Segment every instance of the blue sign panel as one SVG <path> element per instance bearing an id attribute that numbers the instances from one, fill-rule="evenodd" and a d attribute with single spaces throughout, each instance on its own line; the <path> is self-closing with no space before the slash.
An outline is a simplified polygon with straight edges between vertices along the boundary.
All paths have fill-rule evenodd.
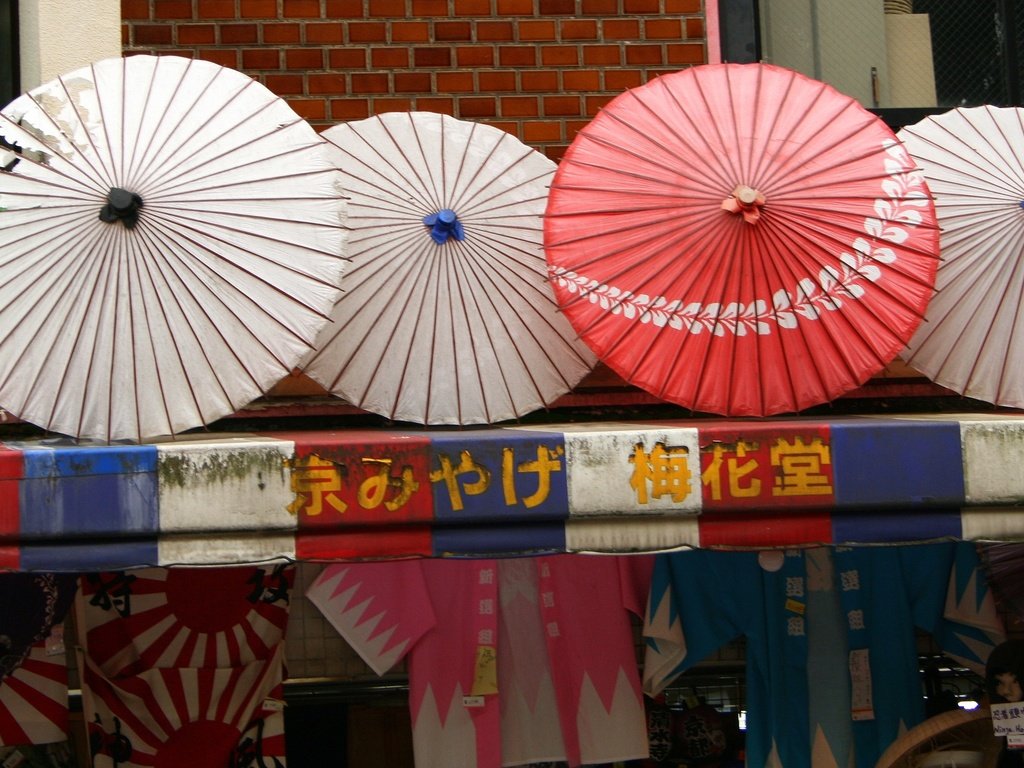
<path id="1" fill-rule="evenodd" d="M 475 432 L 431 433 L 429 479 L 433 489 L 435 517 L 438 521 L 466 523 L 476 521 L 558 519 L 568 519 L 568 499 L 564 441 L 560 433 L 493 429 Z"/>

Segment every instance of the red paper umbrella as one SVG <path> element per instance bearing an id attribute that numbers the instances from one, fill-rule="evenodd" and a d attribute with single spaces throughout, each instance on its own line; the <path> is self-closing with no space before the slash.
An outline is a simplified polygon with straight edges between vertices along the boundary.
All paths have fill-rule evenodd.
<path id="1" fill-rule="evenodd" d="M 45 641 L 40 641 L 32 646 L 15 671 L 5 677 L 0 685 L 0 746 L 50 743 L 66 739 L 68 727 L 68 710 L 67 706 L 68 684 L 67 666 L 64 652 L 56 654 L 48 652 Z"/>
<path id="2" fill-rule="evenodd" d="M 283 641 L 287 620 L 293 569 L 289 567 L 262 566 L 256 567 L 193 569 L 143 569 L 135 571 L 84 575 L 77 602 L 77 619 L 84 639 L 83 646 L 90 657 L 108 677 L 135 674 L 150 668 L 189 667 L 232 667 L 271 657 Z"/>
<path id="3" fill-rule="evenodd" d="M 938 249 L 935 213 L 925 183 L 892 132 L 879 119 L 827 85 L 775 66 L 706 65 L 665 76 L 615 98 L 574 140 L 554 177 L 545 220 L 545 247 L 556 298 L 570 321 L 599 358 L 625 379 L 659 397 L 697 410 L 730 415 L 761 415 L 796 411 L 830 400 L 864 382 L 895 358 L 918 325 L 933 291 Z"/>

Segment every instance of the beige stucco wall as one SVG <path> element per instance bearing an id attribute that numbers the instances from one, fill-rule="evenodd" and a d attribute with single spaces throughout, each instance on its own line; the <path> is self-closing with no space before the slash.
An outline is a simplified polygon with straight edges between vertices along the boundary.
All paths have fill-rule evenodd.
<path id="1" fill-rule="evenodd" d="M 19 0 L 21 88 L 27 91 L 64 73 L 98 60 L 121 55 L 120 12 L 120 0 Z"/>

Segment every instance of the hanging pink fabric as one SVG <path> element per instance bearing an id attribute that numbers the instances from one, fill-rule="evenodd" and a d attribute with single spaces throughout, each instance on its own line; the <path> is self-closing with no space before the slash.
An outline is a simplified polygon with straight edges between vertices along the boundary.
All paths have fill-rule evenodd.
<path id="1" fill-rule="evenodd" d="M 640 615 L 645 607 L 650 568 L 649 558 L 562 556 L 499 560 L 422 560 L 328 565 L 306 594 L 376 673 L 383 675 L 402 659 L 407 658 L 416 768 L 491 768 L 563 760 L 572 765 L 612 762 L 647 757 L 647 737 L 630 612 Z"/>

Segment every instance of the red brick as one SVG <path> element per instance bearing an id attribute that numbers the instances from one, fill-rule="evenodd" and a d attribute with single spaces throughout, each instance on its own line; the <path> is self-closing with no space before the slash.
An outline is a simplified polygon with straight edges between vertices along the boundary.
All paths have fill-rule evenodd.
<path id="1" fill-rule="evenodd" d="M 640 25 L 638 20 L 634 19 L 616 19 L 618 20 L 606 19 L 602 26 L 603 33 L 605 41 L 618 40 L 637 40 L 640 36 Z"/>
<path id="2" fill-rule="evenodd" d="M 221 41 L 224 44 L 253 44 L 257 42 L 258 38 L 256 24 L 225 24 L 219 26 Z"/>
<path id="3" fill-rule="evenodd" d="M 412 0 L 412 16 L 417 17 L 435 17 L 437 16 L 448 17 L 448 4 L 447 0 Z"/>
<path id="4" fill-rule="evenodd" d="M 454 5 L 454 14 L 457 16 L 467 16 L 488 17 L 493 15 L 492 5 L 491 0 L 455 0 Z"/>
<path id="5" fill-rule="evenodd" d="M 370 50 L 370 66 L 375 69 L 393 69 L 408 68 L 409 64 L 409 52 L 407 48 L 390 47 L 375 47 Z"/>
<path id="6" fill-rule="evenodd" d="M 497 15 L 502 16 L 533 16 L 533 0 L 496 0 L 497 8 Z"/>
<path id="7" fill-rule="evenodd" d="M 458 22 L 435 22 L 434 27 L 434 39 L 438 41 L 468 41 L 472 39 L 472 25 L 468 22 L 460 21 Z"/>
<path id="8" fill-rule="evenodd" d="M 433 89 L 431 75 L 425 72 L 397 72 L 393 74 L 394 82 L 394 88 L 395 92 L 433 93 Z"/>
<path id="9" fill-rule="evenodd" d="M 237 51 L 229 49 L 202 49 L 196 52 L 196 58 L 214 63 L 218 65 L 235 69 L 239 69 Z"/>
<path id="10" fill-rule="evenodd" d="M 237 18 L 236 5 L 235 0 L 198 0 L 197 7 L 197 16 L 202 19 L 217 18 L 225 18 L 230 19 Z"/>
<path id="11" fill-rule="evenodd" d="M 519 121 L 513 121 L 491 120 L 485 120 L 485 124 L 503 131 L 515 137 L 519 138 Z"/>
<path id="12" fill-rule="evenodd" d="M 561 145 L 559 146 L 546 146 L 543 148 L 543 152 L 551 161 L 558 163 L 565 154 L 568 148 L 568 145 Z"/>
<path id="13" fill-rule="evenodd" d="M 247 70 L 266 69 L 276 70 L 280 68 L 280 55 L 277 49 L 264 47 L 255 49 L 246 49 L 241 51 L 242 67 Z"/>
<path id="14" fill-rule="evenodd" d="M 585 97 L 585 114 L 592 116 L 597 114 L 597 112 L 609 103 L 615 96 L 605 95 L 598 96 L 593 95 Z"/>
<path id="15" fill-rule="evenodd" d="M 481 42 L 501 42 L 512 41 L 514 38 L 514 27 L 512 23 L 505 21 L 481 21 L 477 21 L 477 40 Z"/>
<path id="16" fill-rule="evenodd" d="M 366 53 L 365 49 L 357 48 L 349 48 L 333 48 L 329 50 L 328 55 L 329 68 L 353 69 L 366 68 Z"/>
<path id="17" fill-rule="evenodd" d="M 509 96 L 500 98 L 501 114 L 505 117 L 535 117 L 539 115 L 538 100 L 536 97 L 517 96 Z"/>
<path id="18" fill-rule="evenodd" d="M 627 45 L 625 50 L 626 56 L 625 60 L 627 64 L 635 66 L 642 65 L 661 65 L 665 63 L 662 46 L 654 44 L 647 45 L 643 44 Z"/>
<path id="19" fill-rule="evenodd" d="M 266 23 L 261 25 L 262 39 L 265 44 L 298 43 L 301 38 L 301 25 L 293 23 Z"/>
<path id="20" fill-rule="evenodd" d="M 314 119 L 322 119 L 326 118 L 326 99 L 289 99 L 288 104 L 299 116 L 307 120 Z"/>
<path id="21" fill-rule="evenodd" d="M 621 53 L 619 45 L 583 45 L 583 63 L 586 65 L 610 65 L 615 66 L 621 63 Z"/>
<path id="22" fill-rule="evenodd" d="M 655 14 L 660 12 L 660 0 L 623 0 L 623 13 L 627 15 L 636 14 Z"/>
<path id="23" fill-rule="evenodd" d="M 566 133 L 566 140 L 570 142 L 574 139 L 579 132 L 589 124 L 589 120 L 565 120 L 564 122 Z"/>
<path id="24" fill-rule="evenodd" d="M 154 18 L 163 20 L 178 19 L 192 19 L 192 5 L 191 0 L 155 0 L 154 5 Z"/>
<path id="25" fill-rule="evenodd" d="M 610 91 L 620 91 L 639 86 L 644 82 L 642 74 L 640 70 L 630 69 L 609 69 L 604 72 L 605 88 Z"/>
<path id="26" fill-rule="evenodd" d="M 428 23 L 423 21 L 406 22 L 404 21 L 393 21 L 391 24 L 391 39 L 393 43 L 406 42 L 427 42 L 430 40 Z"/>
<path id="27" fill-rule="evenodd" d="M 320 6 L 319 0 L 283 0 L 282 13 L 283 17 L 287 19 L 302 18 L 317 18 L 321 17 Z"/>
<path id="28" fill-rule="evenodd" d="M 542 70 L 529 70 L 520 72 L 521 87 L 523 91 L 532 92 L 556 92 L 558 89 L 558 72 L 554 70 L 546 69 Z"/>
<path id="29" fill-rule="evenodd" d="M 341 23 L 335 22 L 328 23 L 307 23 L 303 25 L 305 33 L 306 42 L 310 44 L 341 45 L 344 41 L 344 27 Z"/>
<path id="30" fill-rule="evenodd" d="M 447 67 L 451 65 L 451 48 L 418 47 L 413 49 L 414 66 L 419 67 Z"/>
<path id="31" fill-rule="evenodd" d="M 586 69 L 584 70 L 567 70 L 562 73 L 562 89 L 566 91 L 584 91 L 591 92 L 601 90 L 601 76 L 599 72 L 595 70 Z"/>
<path id="32" fill-rule="evenodd" d="M 124 23 L 120 25 L 120 29 L 121 45 L 123 49 L 128 49 L 130 45 L 129 24 L 124 24 Z"/>
<path id="33" fill-rule="evenodd" d="M 406 0 L 369 0 L 368 7 L 368 16 L 375 17 L 403 18 L 407 15 L 406 4 Z M 358 2 L 358 0 L 353 0 L 353 2 Z"/>
<path id="34" fill-rule="evenodd" d="M 238 0 L 239 4 L 239 16 L 242 18 L 261 18 L 274 19 L 278 17 L 277 12 L 277 0 Z"/>
<path id="35" fill-rule="evenodd" d="M 306 76 L 307 87 L 309 94 L 316 94 L 337 95 L 347 93 L 345 75 L 334 73 L 315 74 L 311 73 Z"/>
<path id="36" fill-rule="evenodd" d="M 562 40 L 590 40 L 597 39 L 598 35 L 597 25 L 596 21 L 588 20 L 562 20 L 559 25 Z"/>
<path id="37" fill-rule="evenodd" d="M 499 48 L 499 62 L 501 66 L 537 66 L 536 48 L 529 46 L 504 46 Z"/>
<path id="38" fill-rule="evenodd" d="M 542 99 L 544 115 L 548 116 L 577 116 L 581 114 L 581 99 L 577 96 L 547 96 Z"/>
<path id="39" fill-rule="evenodd" d="M 494 65 L 494 51 L 492 47 L 488 46 L 461 46 L 455 49 L 457 65 L 467 67 L 489 67 Z"/>
<path id="40" fill-rule="evenodd" d="M 263 81 L 267 88 L 277 95 L 299 95 L 304 93 L 303 76 L 298 74 L 268 74 L 264 76 Z"/>
<path id="41" fill-rule="evenodd" d="M 184 24 L 176 26 L 177 38 L 178 44 L 187 45 L 213 44 L 215 41 L 215 26 L 208 24 Z"/>
<path id="42" fill-rule="evenodd" d="M 348 22 L 348 34 L 350 43 L 358 43 L 375 42 L 382 43 L 386 41 L 386 24 L 383 22 Z"/>
<path id="43" fill-rule="evenodd" d="M 496 100 L 492 97 L 462 97 L 458 99 L 458 116 L 461 118 L 472 118 L 476 119 L 481 118 L 492 117 L 497 114 L 496 107 Z"/>
<path id="44" fill-rule="evenodd" d="M 473 92 L 475 89 L 473 76 L 473 72 L 463 71 L 456 72 L 444 72 L 436 74 L 437 92 L 442 93 Z"/>
<path id="45" fill-rule="evenodd" d="M 485 70 L 477 73 L 479 91 L 485 93 L 517 90 L 515 72 L 507 70 Z"/>
<path id="46" fill-rule="evenodd" d="M 297 49 L 285 49 L 285 68 L 291 70 L 305 69 L 306 70 L 318 70 L 324 67 L 324 57 L 322 49 L 306 48 L 301 48 Z"/>
<path id="47" fill-rule="evenodd" d="M 682 36 L 682 27 L 681 20 L 677 19 L 646 20 L 644 25 L 645 31 L 644 39 L 653 40 L 680 39 Z"/>
<path id="48" fill-rule="evenodd" d="M 541 48 L 541 64 L 547 66 L 574 66 L 579 64 L 579 54 L 578 49 L 574 46 L 546 46 Z"/>
<path id="49" fill-rule="evenodd" d="M 351 92 L 355 94 L 385 94 L 390 91 L 388 73 L 353 73 L 351 76 Z"/>
<path id="50" fill-rule="evenodd" d="M 701 0 L 664 0 L 665 5 L 664 14 L 697 14 L 701 12 Z"/>
<path id="51" fill-rule="evenodd" d="M 672 44 L 668 45 L 667 58 L 667 63 L 672 64 L 701 64 L 705 62 L 705 53 L 703 44 L 699 43 L 683 43 L 681 44 Z"/>
<path id="52" fill-rule="evenodd" d="M 390 97 L 382 97 L 378 98 L 374 98 L 372 104 L 374 114 L 381 114 L 387 112 L 403 112 L 412 111 L 413 107 L 413 102 L 410 98 Z"/>
<path id="53" fill-rule="evenodd" d="M 542 15 L 572 15 L 576 13 L 576 0 L 539 0 L 539 13 Z"/>
<path id="54" fill-rule="evenodd" d="M 358 99 L 352 99 L 330 100 L 330 112 L 332 119 L 339 120 L 349 120 L 365 118 L 369 116 L 369 99 L 362 98 Z"/>
<path id="55" fill-rule="evenodd" d="M 162 25 L 150 24 L 137 24 L 133 26 L 134 45 L 168 45 L 172 44 L 172 26 L 166 24 Z"/>
<path id="56" fill-rule="evenodd" d="M 452 98 L 425 97 L 417 98 L 416 107 L 418 110 L 454 116 L 454 102 Z"/>
<path id="57" fill-rule="evenodd" d="M 685 20 L 686 37 L 691 39 L 698 38 L 704 38 L 705 34 L 704 22 L 702 18 L 690 18 Z"/>
<path id="58" fill-rule="evenodd" d="M 325 11 L 325 18 L 334 19 L 345 19 L 364 18 L 363 5 L 360 0 L 326 0 Z"/>
<path id="59" fill-rule="evenodd" d="M 563 125 L 562 121 L 532 121 L 527 123 L 523 127 L 523 138 L 526 143 L 557 142 L 563 140 L 562 131 Z"/>
<path id="60" fill-rule="evenodd" d="M 125 21 L 132 20 L 147 20 L 151 19 L 148 0 L 121 0 L 121 19 Z"/>
<path id="61" fill-rule="evenodd" d="M 586 15 L 596 15 L 612 17 L 619 15 L 619 0 L 581 0 L 581 14 Z"/>
<path id="62" fill-rule="evenodd" d="M 523 20 L 518 23 L 519 40 L 524 42 L 529 41 L 551 41 L 556 40 L 556 26 L 554 21 L 546 20 L 527 21 Z"/>

